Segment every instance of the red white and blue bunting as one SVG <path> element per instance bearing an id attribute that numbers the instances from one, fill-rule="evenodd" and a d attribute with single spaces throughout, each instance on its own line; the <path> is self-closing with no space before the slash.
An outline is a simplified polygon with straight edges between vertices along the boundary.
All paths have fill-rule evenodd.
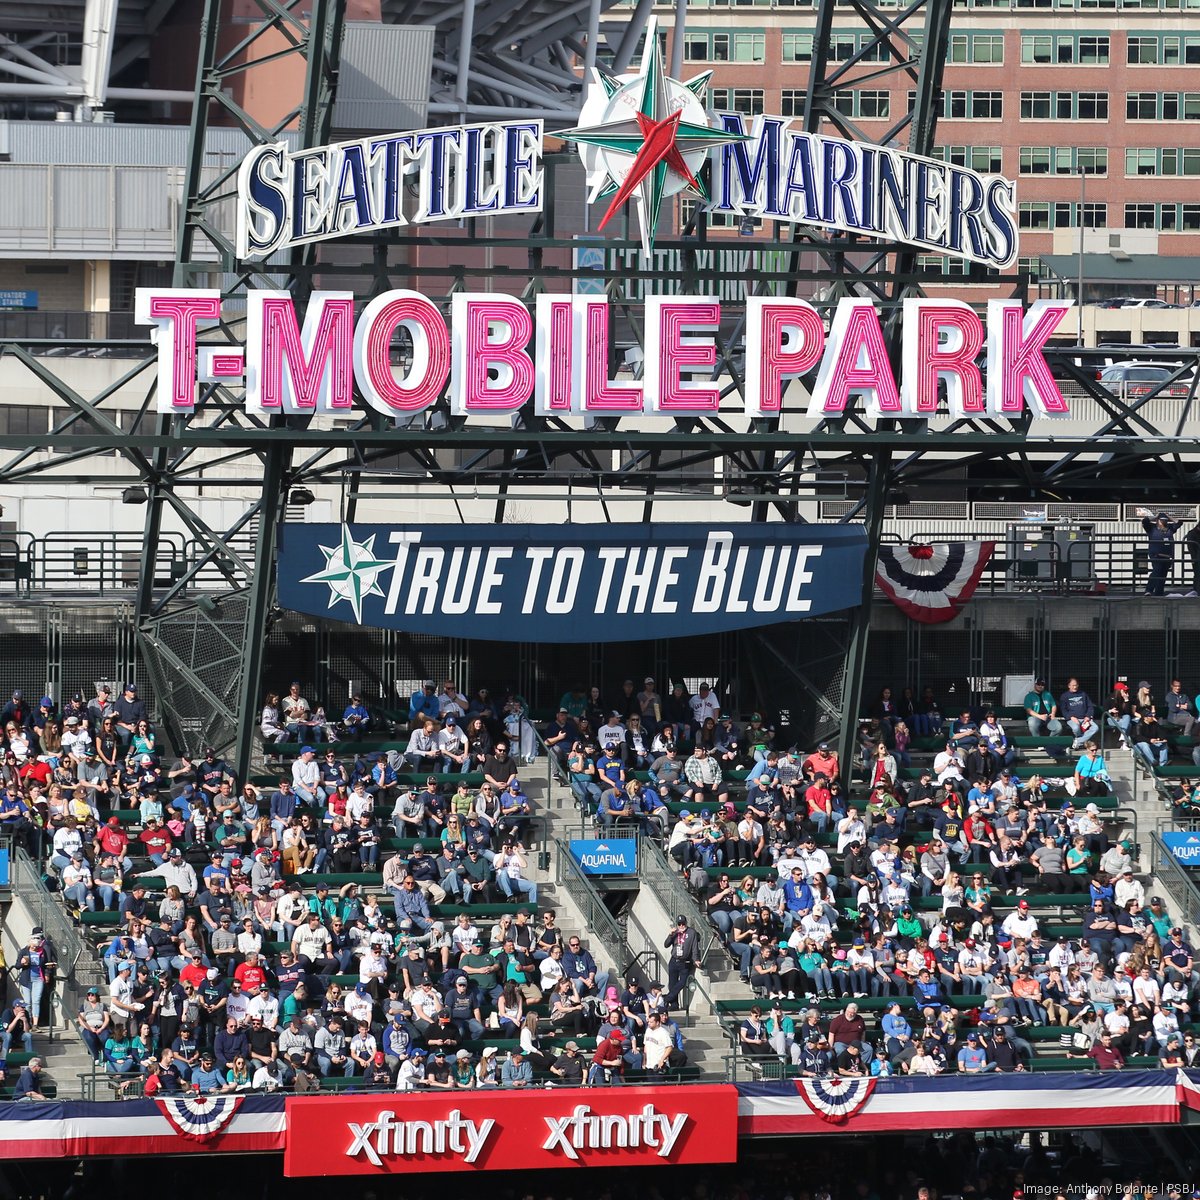
<path id="1" fill-rule="evenodd" d="M 911 544 L 901 546 L 884 544 L 879 549 L 876 572 L 876 583 L 892 602 L 914 620 L 924 623 L 941 623 L 953 619 L 972 597 L 996 544 L 992 542 Z"/>
<path id="2" fill-rule="evenodd" d="M 182 1137 L 197 1141 L 206 1142 L 217 1136 L 231 1120 L 240 1106 L 243 1096 L 232 1096 L 183 1095 L 155 1099 L 160 1110 Z"/>
<path id="3" fill-rule="evenodd" d="M 822 1118 L 833 1124 L 844 1124 L 861 1109 L 869 1097 L 876 1081 L 870 1078 L 855 1078 L 832 1077 L 827 1079 L 804 1079 L 797 1081 L 798 1090 L 810 1108 Z"/>

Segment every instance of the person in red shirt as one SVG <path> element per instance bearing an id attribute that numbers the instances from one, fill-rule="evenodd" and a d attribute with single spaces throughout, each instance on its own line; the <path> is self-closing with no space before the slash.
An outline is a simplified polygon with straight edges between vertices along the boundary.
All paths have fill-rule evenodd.
<path id="1" fill-rule="evenodd" d="M 144 851 L 153 863 L 160 866 L 164 863 L 174 842 L 170 834 L 156 817 L 148 818 L 147 827 L 138 835 L 138 839 L 143 845 Z"/>
<path id="2" fill-rule="evenodd" d="M 810 769 L 813 774 L 822 774 L 828 779 L 833 779 L 839 777 L 839 760 L 836 752 L 832 752 L 827 743 L 821 743 L 816 751 L 805 759 L 802 764 L 802 769 L 807 773 Z"/>
<path id="3" fill-rule="evenodd" d="M 621 1028 L 610 1028 L 604 1038 L 598 1043 L 594 1052 L 588 1078 L 588 1086 L 601 1086 L 623 1081 L 625 1043 L 626 1035 Z"/>
<path id="4" fill-rule="evenodd" d="M 808 822 L 816 828 L 818 834 L 824 834 L 832 815 L 832 799 L 830 790 L 826 785 L 826 776 L 818 774 L 805 793 Z"/>
<path id="5" fill-rule="evenodd" d="M 1087 1056 L 1093 1060 L 1098 1070 L 1118 1070 L 1123 1069 L 1125 1062 L 1121 1052 L 1112 1042 L 1112 1034 L 1107 1030 L 1102 1030 L 1099 1039 L 1088 1052 Z"/>
<path id="6" fill-rule="evenodd" d="M 27 784 L 32 781 L 40 783 L 43 789 L 48 788 L 52 778 L 52 771 L 49 764 L 39 759 L 29 759 L 18 768 L 18 777 Z"/>
<path id="7" fill-rule="evenodd" d="M 255 994 L 266 982 L 266 972 L 260 962 L 256 951 L 248 951 L 246 958 L 235 970 L 233 978 L 241 983 L 243 991 L 249 994 Z"/>
<path id="8" fill-rule="evenodd" d="M 198 991 L 207 983 L 207 970 L 201 956 L 196 955 L 189 959 L 180 971 L 180 982 L 191 982 Z"/>
<path id="9" fill-rule="evenodd" d="M 96 836 L 94 849 L 98 860 L 102 855 L 110 855 L 118 861 L 123 871 L 127 872 L 131 869 L 132 863 L 128 855 L 129 839 L 116 816 L 111 816 L 105 824 L 101 826 Z"/>

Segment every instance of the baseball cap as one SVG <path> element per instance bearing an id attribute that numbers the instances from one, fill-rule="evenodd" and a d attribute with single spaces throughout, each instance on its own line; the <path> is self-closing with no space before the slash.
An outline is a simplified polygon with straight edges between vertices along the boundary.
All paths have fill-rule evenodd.
<path id="1" fill-rule="evenodd" d="M 1018 906 L 1019 909 L 1026 910 L 1029 908 L 1029 904 L 1027 900 L 1023 899 L 1019 901 Z"/>

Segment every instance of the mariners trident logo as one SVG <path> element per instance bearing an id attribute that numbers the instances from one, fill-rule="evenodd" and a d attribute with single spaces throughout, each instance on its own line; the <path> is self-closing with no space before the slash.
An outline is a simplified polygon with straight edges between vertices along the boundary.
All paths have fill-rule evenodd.
<path id="1" fill-rule="evenodd" d="M 637 209 L 643 249 L 648 255 L 652 248 L 663 199 L 687 189 L 707 201 L 708 195 L 698 177 L 710 149 L 732 142 L 747 140 L 745 135 L 726 132 L 711 126 L 702 101 L 712 72 L 707 72 L 685 83 L 666 77 L 656 32 L 657 22 L 648 21 L 640 69 L 636 73 L 608 76 L 594 71 L 596 83 L 581 111 L 580 126 L 557 135 L 579 144 L 580 156 L 588 172 L 589 202 L 611 198 L 599 226 L 601 230 L 631 197 Z"/>

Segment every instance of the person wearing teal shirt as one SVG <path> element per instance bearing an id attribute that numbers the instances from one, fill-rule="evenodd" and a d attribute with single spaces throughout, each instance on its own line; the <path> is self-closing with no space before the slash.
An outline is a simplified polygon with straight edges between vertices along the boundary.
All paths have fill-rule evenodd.
<path id="1" fill-rule="evenodd" d="M 1109 791 L 1109 776 L 1104 759 L 1095 743 L 1089 742 L 1076 765 L 1074 777 L 1076 796 L 1092 796 L 1107 795 Z"/>
<path id="2" fill-rule="evenodd" d="M 780 1003 L 776 1001 L 765 1024 L 769 1044 L 784 1061 L 790 1061 L 792 1065 L 800 1065 L 801 1047 L 795 1042 L 795 1024 L 793 1019 L 784 1012 Z"/>

